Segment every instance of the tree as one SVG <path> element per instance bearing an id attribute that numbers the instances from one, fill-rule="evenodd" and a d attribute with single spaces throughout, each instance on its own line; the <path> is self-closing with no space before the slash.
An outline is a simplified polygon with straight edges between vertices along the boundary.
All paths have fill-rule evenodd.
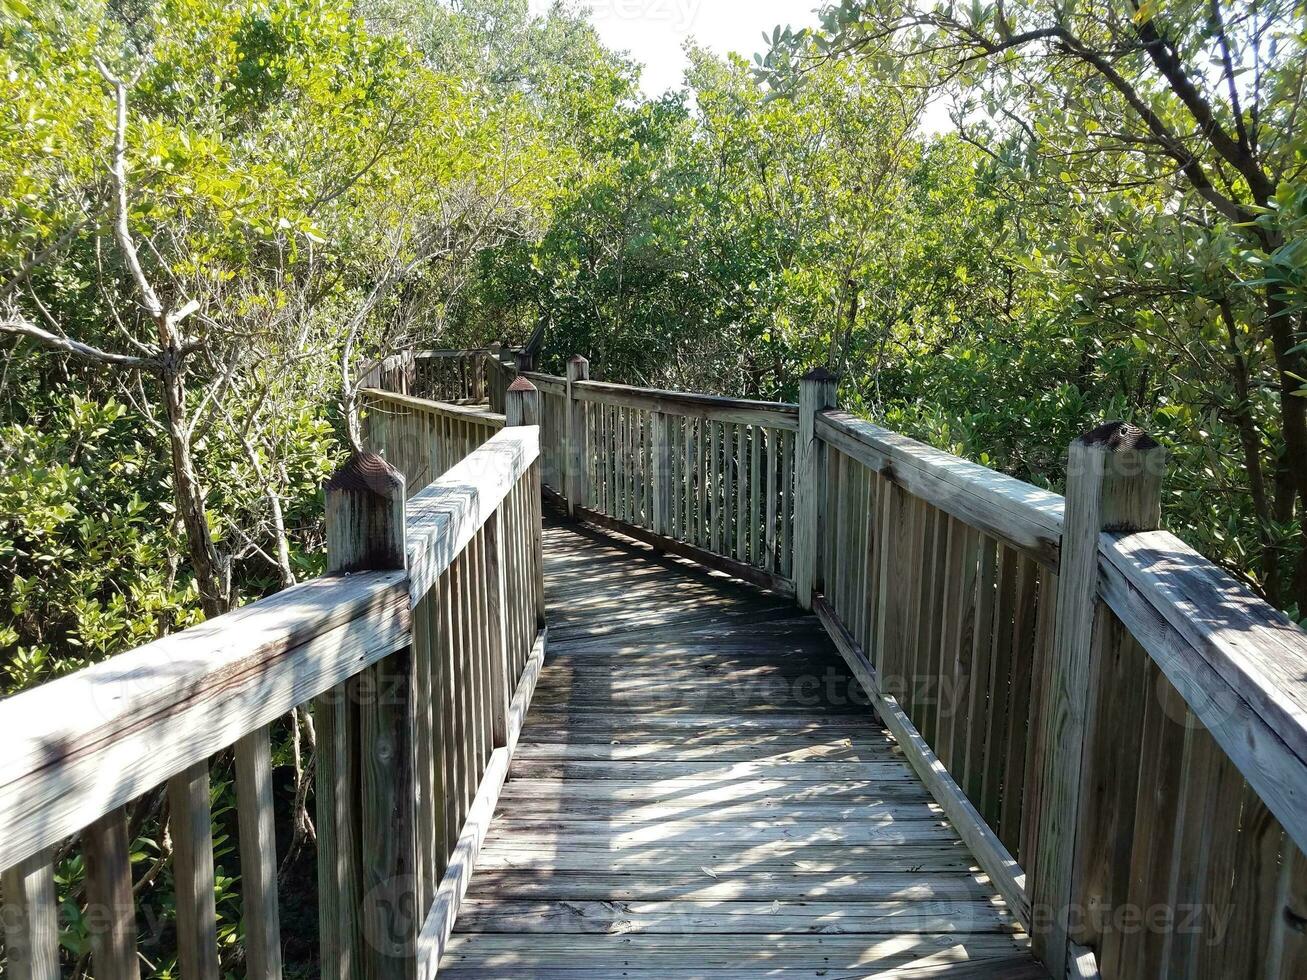
<path id="1" fill-rule="evenodd" d="M 830 59 L 862 58 L 892 77 L 898 64 L 929 65 L 932 84 L 961 92 L 955 119 L 962 130 L 980 129 L 979 143 L 1004 147 L 1003 160 L 1032 184 L 1059 182 L 1071 186 L 1107 225 L 1124 201 L 1151 218 L 1136 231 L 1155 231 L 1158 250 L 1182 240 L 1192 261 L 1164 289 L 1180 288 L 1205 302 L 1211 322 L 1218 323 L 1234 391 L 1227 413 L 1241 429 L 1247 491 L 1255 501 L 1264 551 L 1261 583 L 1278 599 L 1277 512 L 1265 470 L 1282 477 L 1296 503 L 1297 537 L 1289 596 L 1307 611 L 1307 396 L 1303 335 L 1307 325 L 1307 247 L 1304 243 L 1304 146 L 1302 104 L 1307 92 L 1307 21 L 1302 3 L 1130 3 L 1125 10 L 1112 4 L 940 4 L 925 8 L 896 0 L 847 0 L 828 9 L 818 32 L 781 32 L 758 72 L 769 84 L 786 89 Z M 1256 420 L 1251 373 L 1264 346 L 1270 351 L 1279 402 L 1274 420 Z M 1123 292 L 1096 288 L 1084 297 L 1094 307 L 1157 292 L 1146 276 Z"/>

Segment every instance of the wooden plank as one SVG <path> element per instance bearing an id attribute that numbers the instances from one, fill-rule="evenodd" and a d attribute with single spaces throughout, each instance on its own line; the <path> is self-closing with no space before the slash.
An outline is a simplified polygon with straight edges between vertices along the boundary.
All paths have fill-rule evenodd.
<path id="1" fill-rule="evenodd" d="M 537 839 L 498 838 L 488 841 L 482 853 L 481 868 L 627 872 L 643 874 L 653 870 L 695 872 L 707 878 L 732 873 L 770 872 L 791 875 L 833 873 L 855 874 L 960 872 L 977 870 L 975 860 L 961 841 L 902 844 L 799 844 L 783 841 L 741 843 L 673 842 L 661 844 L 639 843 L 615 850 L 611 841 L 571 840 L 566 848 L 551 850 Z"/>
<path id="2" fill-rule="evenodd" d="M 708 548 L 714 553 L 722 555 L 722 511 L 723 507 L 721 477 L 721 424 L 715 421 L 709 421 L 710 434 L 709 509 L 710 536 Z"/>
<path id="3" fill-rule="evenodd" d="M 52 853 L 39 853 L 4 871 L 0 878 L 0 895 L 3 899 L 3 934 L 5 942 L 7 975 L 16 980 L 56 980 L 60 977 L 58 908 Z M 128 875 L 128 889 L 130 893 L 130 869 Z"/>
<path id="4" fill-rule="evenodd" d="M 179 965 L 183 976 L 197 980 L 218 980 L 220 973 L 218 956 L 217 923 L 208 761 L 196 764 L 168 781 L 169 829 L 173 845 L 173 867 L 175 887 L 177 944 Z"/>
<path id="5" fill-rule="evenodd" d="M 659 934 L 729 935 L 831 933 L 867 935 L 903 935 L 919 933 L 1011 933 L 1017 928 L 1006 911 L 977 902 L 861 902 L 856 904 L 792 900 L 711 902 L 699 901 L 530 900 L 497 898 L 465 900 L 460 908 L 459 933 L 553 934 L 557 933 L 615 935 Z"/>
<path id="6" fill-rule="evenodd" d="M 359 980 L 362 976 L 359 948 L 362 940 L 359 914 L 361 890 L 357 835 L 357 747 L 352 735 L 358 725 L 352 685 L 342 685 L 315 701 L 313 714 L 319 750 L 315 781 L 316 829 L 318 837 L 318 906 L 321 970 L 327 980 Z"/>
<path id="7" fill-rule="evenodd" d="M 736 502 L 735 557 L 742 564 L 748 564 L 750 536 L 748 518 L 749 508 L 748 485 L 747 480 L 749 469 L 747 426 L 738 423 L 735 427 L 736 443 Z"/>
<path id="8" fill-rule="evenodd" d="M 569 871 L 541 869 L 477 870 L 470 894 L 477 898 L 505 897 L 511 900 L 545 899 L 559 901 L 677 901 L 724 902 L 750 901 L 899 902 L 972 902 L 993 905 L 993 888 L 983 875 L 961 872 L 855 874 L 838 872 L 796 873 L 759 872 L 651 871 L 647 872 Z"/>
<path id="9" fill-rule="evenodd" d="M 794 446 L 795 434 L 784 430 L 778 436 L 781 442 L 780 531 L 780 574 L 787 579 L 793 576 L 793 512 L 794 490 Z"/>
<path id="10" fill-rule="evenodd" d="M 932 963 L 902 967 L 882 967 L 870 966 L 839 972 L 840 980 L 928 980 L 945 976 L 950 980 L 1046 980 L 1047 972 L 1024 951 L 1017 951 L 1006 957 L 987 958 L 979 962 Z M 523 980 L 605 980 L 612 976 L 611 968 L 528 967 L 515 966 L 512 975 Z M 669 967 L 645 969 L 623 967 L 621 976 L 633 980 L 703 980 L 706 974 L 700 969 Z M 442 969 L 441 975 L 457 980 L 500 980 L 502 973 L 497 967 L 485 970 L 455 966 Z M 830 977 L 829 968 L 811 966 L 806 969 L 799 967 L 765 971 L 765 976 L 788 980 Z M 758 968 L 735 970 L 714 967 L 708 975 L 714 980 L 759 980 Z M 686 956 L 686 962 L 695 962 L 694 954 Z"/>
<path id="11" fill-rule="evenodd" d="M 960 941 L 956 933 L 907 936 L 806 936 L 753 934 L 735 937 L 686 935 L 673 940 L 666 936 L 642 934 L 620 936 L 530 935 L 527 941 L 511 934 L 459 934 L 449 942 L 449 968 L 474 957 L 516 972 L 518 968 L 551 965 L 572 968 L 615 963 L 641 963 L 652 969 L 694 965 L 697 970 L 810 968 L 817 962 L 827 972 L 873 966 L 881 970 L 892 965 L 962 963 L 990 958 L 1007 962 L 1019 948 L 1011 937 L 998 934 L 977 934 Z"/>
<path id="12" fill-rule="evenodd" d="M 270 734 L 268 727 L 264 726 L 237 742 L 235 752 L 237 803 L 241 865 L 242 922 L 245 934 L 246 969 L 249 980 L 277 980 L 282 971 L 277 882 L 278 861 L 275 836 Z"/>

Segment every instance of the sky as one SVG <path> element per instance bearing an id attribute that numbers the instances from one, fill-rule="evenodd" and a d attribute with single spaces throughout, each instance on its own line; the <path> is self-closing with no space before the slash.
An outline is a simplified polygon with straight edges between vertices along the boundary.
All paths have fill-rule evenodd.
<path id="1" fill-rule="evenodd" d="M 656 96 L 683 83 L 683 74 L 688 63 L 683 50 L 684 42 L 690 38 L 721 56 L 734 51 L 751 60 L 753 54 L 766 48 L 762 33 L 770 34 L 777 25 L 799 27 L 816 26 L 819 0 L 589 0 L 592 20 L 607 48 L 623 51 L 642 65 L 641 86 L 646 96 Z M 938 133 L 952 128 L 944 102 L 938 99 L 928 107 L 920 129 L 925 133 Z M 551 0 L 529 0 L 533 10 L 544 11 L 550 6 Z"/>
<path id="2" fill-rule="evenodd" d="M 770 33 L 777 25 L 814 26 L 817 0 L 589 0 L 593 22 L 607 47 L 628 52 L 633 59 L 643 64 L 642 89 L 652 97 L 681 84 L 686 61 L 681 47 L 689 37 L 720 55 L 735 51 L 749 58 L 764 47 L 762 32 Z M 532 0 L 533 9 L 547 9 L 550 0 Z"/>

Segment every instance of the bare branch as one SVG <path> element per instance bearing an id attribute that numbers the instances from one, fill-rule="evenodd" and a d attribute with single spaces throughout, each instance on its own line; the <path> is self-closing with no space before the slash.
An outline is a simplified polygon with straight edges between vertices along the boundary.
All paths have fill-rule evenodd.
<path id="1" fill-rule="evenodd" d="M 158 359 L 109 352 L 52 332 L 26 320 L 15 317 L 0 318 L 0 333 L 32 339 L 49 349 L 71 354 L 93 362 L 143 369 L 157 370 L 160 365 Z"/>
<path id="2" fill-rule="evenodd" d="M 126 137 L 128 122 L 128 99 L 126 83 L 115 75 L 97 58 L 94 63 L 101 75 L 114 91 L 116 110 L 113 156 L 109 170 L 115 193 L 115 211 L 114 232 L 117 243 L 138 290 L 147 313 L 159 323 L 162 329 L 165 325 L 164 307 L 145 273 L 129 226 L 128 215 L 129 211 L 126 154 Z M 167 337 L 160 337 L 161 341 L 166 343 Z"/>

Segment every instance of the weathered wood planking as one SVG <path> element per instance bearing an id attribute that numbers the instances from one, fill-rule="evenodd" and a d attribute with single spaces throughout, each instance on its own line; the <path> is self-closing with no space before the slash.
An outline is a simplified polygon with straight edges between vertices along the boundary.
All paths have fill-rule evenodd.
<path id="1" fill-rule="evenodd" d="M 440 965 L 440 975 L 624 975 L 634 967 L 658 976 L 757 970 L 816 971 L 992 962 L 994 976 L 1024 976 L 1033 966 L 1017 922 L 877 720 L 814 618 L 700 567 L 661 556 L 630 540 L 554 526 L 545 535 L 552 624 L 549 658 L 536 685 L 535 700 Z"/>

